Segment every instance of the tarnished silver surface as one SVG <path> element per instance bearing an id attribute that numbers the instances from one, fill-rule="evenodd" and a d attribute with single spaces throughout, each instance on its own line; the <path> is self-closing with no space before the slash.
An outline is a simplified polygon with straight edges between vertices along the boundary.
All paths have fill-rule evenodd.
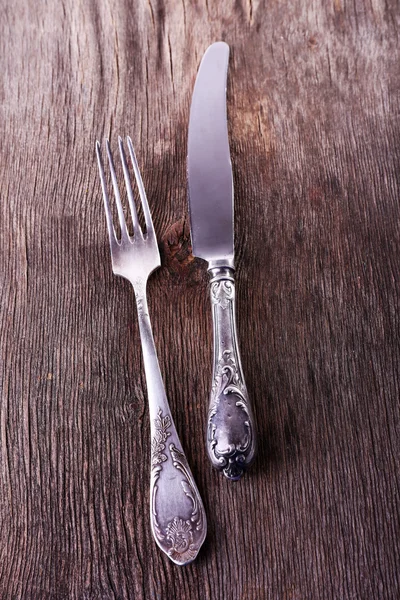
<path id="1" fill-rule="evenodd" d="M 235 317 L 235 286 L 233 269 L 224 267 L 216 267 L 209 270 L 213 323 L 214 352 L 213 361 L 213 377 L 207 426 L 207 451 L 213 466 L 222 471 L 227 478 L 237 481 L 254 459 L 256 448 L 254 421 L 243 374 L 238 345 Z"/>
<path id="2" fill-rule="evenodd" d="M 193 94 L 190 116 L 188 142 L 188 180 L 193 254 L 208 261 L 210 280 L 214 336 L 213 379 L 207 425 L 207 451 L 212 464 L 232 480 L 238 480 L 253 460 L 256 450 L 256 435 L 253 416 L 243 375 L 237 339 L 235 317 L 235 304 L 232 173 L 229 148 L 226 111 L 226 84 L 229 48 L 224 42 L 217 42 L 208 48 L 201 62 Z"/>
<path id="3" fill-rule="evenodd" d="M 129 152 L 140 195 L 147 230 L 144 234 L 139 224 L 122 139 L 119 137 L 119 148 L 133 225 L 134 235 L 130 237 L 126 224 L 111 153 L 108 141 L 106 147 L 121 230 L 121 239 L 117 239 L 113 225 L 99 143 L 97 142 L 96 149 L 110 242 L 113 272 L 129 280 L 134 288 L 137 307 L 148 394 L 151 426 L 151 471 L 150 494 L 150 516 L 153 535 L 160 548 L 178 565 L 184 565 L 195 559 L 206 536 L 207 525 L 202 501 L 179 440 L 170 411 L 159 366 L 154 343 L 146 296 L 146 286 L 149 275 L 160 266 L 160 257 L 155 234 L 143 184 L 131 140 L 127 138 Z"/>

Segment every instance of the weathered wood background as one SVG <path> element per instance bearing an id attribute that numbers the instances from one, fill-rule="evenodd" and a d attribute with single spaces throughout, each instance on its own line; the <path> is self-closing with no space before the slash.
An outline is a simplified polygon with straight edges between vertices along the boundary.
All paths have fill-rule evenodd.
<path id="1" fill-rule="evenodd" d="M 0 599 L 63 600 L 159 599 L 166 600 L 351 600 L 396 599 L 400 598 L 399 417 L 400 120 L 399 3 L 394 0 L 271 1 L 106 0 L 3 1 L 0 14 L 1 96 L 0 144 L 0 296 L 1 400 L 0 411 Z M 203 440 L 210 382 L 212 331 L 205 265 L 190 256 L 186 196 L 186 138 L 191 94 L 200 58 L 209 44 L 221 39 L 231 44 L 228 107 L 235 190 L 239 330 L 246 378 L 259 425 L 259 460 L 246 478 L 234 485 L 210 470 Z M 145 384 L 133 294 L 127 282 L 112 275 L 94 148 L 95 139 L 109 136 L 115 148 L 118 134 L 133 136 L 160 243 L 163 265 L 149 282 L 150 306 L 161 365 L 174 417 L 205 502 L 210 530 L 199 560 L 184 569 L 173 565 L 155 546 L 149 528 L 149 427 Z"/>

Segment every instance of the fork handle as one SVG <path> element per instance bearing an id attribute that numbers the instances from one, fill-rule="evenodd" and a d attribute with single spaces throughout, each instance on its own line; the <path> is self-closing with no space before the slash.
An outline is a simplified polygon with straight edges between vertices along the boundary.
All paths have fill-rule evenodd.
<path id="1" fill-rule="evenodd" d="M 153 535 L 158 545 L 169 557 L 172 561 L 179 565 L 187 564 L 195 559 L 206 536 L 207 524 L 202 500 L 182 448 L 171 414 L 157 357 L 148 310 L 146 294 L 142 288 L 139 293 L 135 292 L 149 403 L 151 438 L 150 516 Z"/>
<path id="2" fill-rule="evenodd" d="M 209 269 L 213 324 L 214 351 L 213 362 L 213 378 L 207 424 L 207 437 L 206 444 L 209 457 L 213 466 L 219 470 L 230 480 L 238 480 L 253 460 L 256 452 L 256 434 L 253 415 L 243 374 L 237 339 L 235 311 L 235 290 L 234 269 L 227 267 L 214 267 Z"/>

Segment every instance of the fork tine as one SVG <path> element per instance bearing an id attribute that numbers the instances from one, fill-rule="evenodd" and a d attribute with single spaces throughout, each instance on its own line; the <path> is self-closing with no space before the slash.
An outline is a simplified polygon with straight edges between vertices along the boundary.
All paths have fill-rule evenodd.
<path id="1" fill-rule="evenodd" d="M 154 232 L 153 225 L 150 210 L 148 204 L 146 195 L 142 179 L 138 165 L 131 138 L 128 135 L 127 141 L 129 152 L 131 159 L 137 183 L 142 204 L 143 212 L 144 214 L 147 232 Z"/>
<path id="2" fill-rule="evenodd" d="M 124 176 L 127 192 L 129 204 L 131 211 L 134 232 L 140 231 L 140 227 L 134 198 L 131 184 L 130 177 L 125 154 L 122 138 L 119 136 L 118 140 L 121 159 L 122 164 L 123 168 Z"/>
<path id="3" fill-rule="evenodd" d="M 121 230 L 121 237 L 124 238 L 128 237 L 128 233 L 127 229 L 121 200 L 117 180 L 113 160 L 109 142 L 110 141 L 106 140 L 106 146 L 111 175 L 114 192 L 117 209 Z"/>
<path id="4" fill-rule="evenodd" d="M 103 195 L 104 205 L 106 216 L 107 225 L 111 244 L 115 243 L 117 241 L 116 238 L 115 231 L 113 226 L 112 217 L 106 185 L 103 165 L 101 156 L 100 145 L 99 141 L 96 141 L 96 152 L 101 184 Z"/>

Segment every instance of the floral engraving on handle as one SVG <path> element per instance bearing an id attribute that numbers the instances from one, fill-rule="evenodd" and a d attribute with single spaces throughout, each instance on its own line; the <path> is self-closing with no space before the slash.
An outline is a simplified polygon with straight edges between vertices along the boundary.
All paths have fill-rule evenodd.
<path id="1" fill-rule="evenodd" d="M 153 526 L 157 539 L 161 542 L 167 541 L 169 545 L 166 550 L 170 558 L 182 565 L 195 559 L 203 539 L 200 540 L 200 544 L 194 543 L 194 532 L 203 530 L 203 507 L 185 455 L 172 443 L 168 446 L 173 465 L 177 469 L 183 474 L 184 478 L 181 483 L 184 494 L 189 498 L 193 505 L 191 514 L 189 519 L 185 519 L 180 516 L 174 517 L 165 527 L 164 531 L 159 523 L 156 508 L 156 495 L 158 488 L 156 484 L 160 477 L 163 469 L 163 464 L 170 459 L 165 452 L 167 439 L 172 434 L 169 430 L 172 424 L 170 415 L 163 416 L 162 409 L 158 408 L 157 419 L 154 420 L 155 432 L 152 442 L 152 473 L 153 481 L 152 502 L 153 508 L 152 512 Z"/>
<path id="2" fill-rule="evenodd" d="M 171 434 L 168 430 L 171 425 L 171 420 L 169 415 L 163 416 L 162 409 L 158 408 L 157 417 L 154 421 L 155 429 L 155 433 L 151 443 L 151 463 L 153 484 L 152 493 L 152 516 L 153 524 L 156 536 L 161 541 L 165 539 L 165 537 L 158 523 L 156 508 L 156 495 L 158 488 L 156 484 L 160 476 L 160 472 L 162 471 L 162 463 L 168 460 L 167 455 L 163 453 L 166 447 L 165 442 Z"/>
<path id="3" fill-rule="evenodd" d="M 171 420 L 169 415 L 163 416 L 161 407 L 158 410 L 157 417 L 154 421 L 155 429 L 155 434 L 153 438 L 151 446 L 152 446 L 151 454 L 152 458 L 152 466 L 158 473 L 163 468 L 159 465 L 167 460 L 167 456 L 163 452 L 166 447 L 165 443 L 167 439 L 171 434 L 168 430 L 171 425 Z"/>
<path id="4" fill-rule="evenodd" d="M 171 548 L 168 553 L 173 559 L 184 559 L 185 561 L 190 560 L 196 556 L 197 552 L 193 545 L 193 533 L 190 521 L 184 521 L 180 518 L 176 517 L 166 526 L 166 538 L 171 544 Z"/>
<path id="5" fill-rule="evenodd" d="M 247 392 L 242 375 L 231 350 L 225 350 L 217 365 L 211 394 L 212 402 L 210 406 L 208 417 L 208 435 L 209 451 L 213 454 L 216 464 L 229 479 L 237 480 L 242 476 L 248 457 L 252 450 L 253 440 L 252 422 L 247 397 Z M 240 432 L 240 437 L 236 432 L 236 439 L 230 438 L 227 432 L 231 431 L 231 426 L 235 424 Z"/>
<path id="6" fill-rule="evenodd" d="M 216 281 L 211 284 L 211 297 L 213 304 L 217 304 L 219 306 L 224 310 L 227 308 L 234 298 L 235 288 L 233 282 L 228 279 L 222 279 L 217 281 Z"/>

